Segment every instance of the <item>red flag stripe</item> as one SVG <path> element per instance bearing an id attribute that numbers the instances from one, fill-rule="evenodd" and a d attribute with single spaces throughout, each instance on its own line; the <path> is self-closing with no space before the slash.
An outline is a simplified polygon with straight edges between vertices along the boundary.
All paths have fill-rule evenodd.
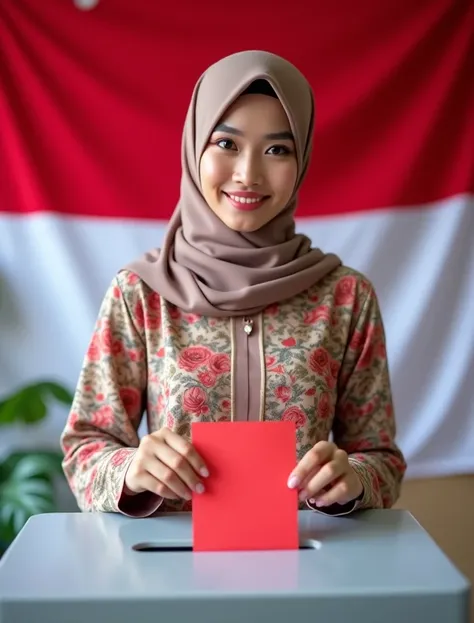
<path id="1" fill-rule="evenodd" d="M 241 2 L 239 16 L 251 10 L 252 20 L 231 21 L 213 1 L 197 14 L 191 2 L 179 5 L 118 0 L 113 3 L 101 2 L 94 11 L 81 12 L 70 2 L 25 0 L 0 4 L 0 81 L 0 211 L 18 213 L 45 211 L 72 215 L 168 219 L 179 193 L 181 126 L 194 82 L 205 67 L 221 56 L 242 49 L 259 47 L 283 54 L 302 69 L 313 86 L 318 101 L 314 157 L 300 201 L 299 216 L 336 214 L 394 206 L 424 205 L 459 193 L 474 192 L 474 92 L 468 60 L 473 54 L 474 5 L 464 0 L 409 3 L 368 1 L 357 7 L 357 20 L 348 0 L 336 4 L 318 3 L 311 18 L 304 0 L 292 2 L 290 16 L 286 4 Z"/>

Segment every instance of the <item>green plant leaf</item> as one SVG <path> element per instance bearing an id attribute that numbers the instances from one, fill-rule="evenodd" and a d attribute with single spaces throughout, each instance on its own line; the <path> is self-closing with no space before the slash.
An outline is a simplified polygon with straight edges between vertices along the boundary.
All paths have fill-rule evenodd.
<path id="1" fill-rule="evenodd" d="M 58 451 L 50 450 L 52 451 L 36 451 L 34 454 L 44 467 L 46 473 L 53 475 L 63 475 L 62 463 L 64 456 L 62 452 Z"/>
<path id="2" fill-rule="evenodd" d="M 23 391 L 21 407 L 22 411 L 21 419 L 28 424 L 39 422 L 44 419 L 47 414 L 47 406 L 41 393 L 36 386 L 35 387 L 27 388 Z"/>
<path id="3" fill-rule="evenodd" d="M 5 550 L 31 516 L 40 513 L 55 511 L 54 487 L 56 476 L 64 477 L 62 466 L 63 454 L 57 450 L 24 450 L 12 452 L 0 462 L 0 556 Z M 25 386 L 0 401 L 0 427 L 17 423 L 32 424 L 42 421 L 48 414 L 49 402 L 55 401 L 68 406 L 72 405 L 73 397 L 66 388 L 55 382 L 46 381 Z"/>
<path id="4" fill-rule="evenodd" d="M 0 405 L 0 425 L 9 424 L 15 422 L 21 409 L 21 402 L 22 398 L 20 394 L 18 394 L 3 401 Z"/>
<path id="5" fill-rule="evenodd" d="M 11 478 L 14 480 L 26 480 L 30 478 L 33 478 L 47 474 L 49 475 L 52 471 L 50 463 L 46 457 L 31 455 L 26 455 L 23 459 L 18 462 L 11 473 Z"/>
<path id="6" fill-rule="evenodd" d="M 53 400 L 65 405 L 70 406 L 73 400 L 72 394 L 63 386 L 54 382 L 48 381 L 33 384 L 24 387 L 0 402 L 0 426 L 20 422 L 28 424 L 36 423 L 44 419 L 47 415 L 49 403 Z"/>
<path id="7" fill-rule="evenodd" d="M 17 499 L 19 500 L 23 494 L 28 500 L 30 497 L 37 498 L 51 497 L 52 492 L 52 488 L 50 484 L 41 479 L 37 478 L 21 479 L 13 477 L 3 485 L 1 491 L 2 495 L 7 499 L 12 500 Z M 26 499 L 25 504 L 30 503 Z"/>
<path id="8" fill-rule="evenodd" d="M 0 412 L 0 424 L 10 424 L 16 422 L 20 422 L 31 423 L 41 421 L 46 415 L 47 409 L 41 394 L 35 385 L 22 389 L 12 396 L 3 402 Z"/>
<path id="9" fill-rule="evenodd" d="M 44 382 L 40 384 L 41 391 L 47 396 L 48 394 L 53 397 L 59 402 L 63 403 L 67 406 L 70 406 L 73 400 L 73 396 L 69 390 L 62 386 L 57 383 L 51 382 Z"/>
<path id="10" fill-rule="evenodd" d="M 0 463 L 0 483 L 10 477 L 17 469 L 21 473 L 30 474 L 35 477 L 42 477 L 50 480 L 54 475 L 63 475 L 62 465 L 63 455 L 58 451 L 14 451 Z"/>
<path id="11" fill-rule="evenodd" d="M 18 463 L 8 479 L 0 484 L 0 520 L 3 525 L 1 532 L 16 535 L 30 517 L 35 514 L 54 511 L 54 491 L 52 483 L 32 476 L 32 462 L 28 462 L 26 458 Z"/>

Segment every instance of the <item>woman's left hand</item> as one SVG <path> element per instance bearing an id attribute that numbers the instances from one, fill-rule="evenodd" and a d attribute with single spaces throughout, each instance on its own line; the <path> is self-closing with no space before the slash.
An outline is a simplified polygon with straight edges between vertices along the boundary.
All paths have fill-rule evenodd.
<path id="1" fill-rule="evenodd" d="M 307 452 L 290 475 L 288 482 L 289 488 L 298 488 L 300 492 L 299 497 L 301 501 L 309 500 L 317 506 L 328 506 L 335 503 L 345 504 L 357 498 L 363 492 L 363 486 L 357 474 L 352 467 L 349 462 L 347 453 L 339 448 L 332 442 L 322 441 L 314 445 L 312 449 Z"/>

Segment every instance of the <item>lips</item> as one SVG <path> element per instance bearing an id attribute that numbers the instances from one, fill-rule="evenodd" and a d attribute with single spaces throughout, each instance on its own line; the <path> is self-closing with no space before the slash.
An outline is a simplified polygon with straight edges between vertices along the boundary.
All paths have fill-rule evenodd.
<path id="1" fill-rule="evenodd" d="M 234 208 L 241 211 L 252 211 L 261 207 L 268 197 L 254 192 L 245 192 L 239 191 L 234 193 L 223 193 Z"/>

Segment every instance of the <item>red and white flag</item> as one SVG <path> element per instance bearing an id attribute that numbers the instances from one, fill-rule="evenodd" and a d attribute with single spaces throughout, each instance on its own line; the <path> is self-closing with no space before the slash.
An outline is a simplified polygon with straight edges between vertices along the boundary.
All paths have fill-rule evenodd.
<path id="1" fill-rule="evenodd" d="M 181 131 L 194 82 L 206 67 L 223 56 L 244 49 L 265 49 L 285 56 L 304 72 L 314 89 L 317 105 L 314 154 L 297 213 L 298 228 L 311 236 L 314 245 L 339 254 L 345 263 L 365 273 L 376 286 L 384 315 L 400 443 L 409 463 L 408 477 L 474 472 L 474 105 L 473 56 L 474 4 L 466 0 L 428 0 L 412 3 L 395 0 L 327 3 L 242 1 L 231 9 L 216 0 L 197 5 L 190 0 L 178 4 L 135 0 L 100 1 L 92 11 L 79 10 L 72 0 L 1 0 L 0 17 L 0 394 L 30 380 L 52 376 L 74 388 L 103 294 L 118 268 L 152 247 L 159 246 L 179 193 Z M 57 439 L 64 423 L 64 413 L 38 429 L 35 441 Z"/>

